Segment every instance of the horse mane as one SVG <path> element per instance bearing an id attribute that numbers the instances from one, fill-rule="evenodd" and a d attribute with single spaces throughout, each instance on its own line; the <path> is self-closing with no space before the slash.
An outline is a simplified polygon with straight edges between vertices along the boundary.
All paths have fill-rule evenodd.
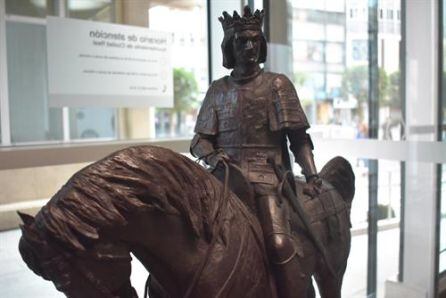
<path id="1" fill-rule="evenodd" d="M 98 239 L 100 229 L 126 225 L 130 217 L 137 212 L 150 210 L 183 216 L 192 233 L 197 237 L 204 236 L 209 239 L 212 232 L 212 226 L 216 210 L 216 206 L 222 198 L 223 189 L 220 183 L 200 166 L 184 156 L 164 148 L 152 146 L 135 146 L 116 152 L 101 160 L 90 165 L 73 175 L 69 180 L 52 198 L 37 215 L 35 221 L 38 228 L 61 244 L 77 250 L 86 250 L 85 246 L 92 240 Z"/>

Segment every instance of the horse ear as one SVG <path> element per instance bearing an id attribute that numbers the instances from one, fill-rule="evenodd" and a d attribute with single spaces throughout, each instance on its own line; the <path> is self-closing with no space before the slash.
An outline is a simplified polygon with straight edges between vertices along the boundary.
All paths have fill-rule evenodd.
<path id="1" fill-rule="evenodd" d="M 23 213 L 19 211 L 17 211 L 17 212 L 23 223 L 27 226 L 28 226 L 34 223 L 35 220 L 33 216 Z"/>

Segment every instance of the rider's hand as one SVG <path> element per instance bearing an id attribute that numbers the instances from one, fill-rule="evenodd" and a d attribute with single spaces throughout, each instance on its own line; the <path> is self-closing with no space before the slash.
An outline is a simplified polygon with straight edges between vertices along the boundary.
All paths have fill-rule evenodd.
<path id="1" fill-rule="evenodd" d="M 216 168 L 219 164 L 220 162 L 224 161 L 229 162 L 230 160 L 229 156 L 223 151 L 221 150 L 216 150 L 212 155 L 207 158 L 207 163 L 214 168 Z"/>
<path id="2" fill-rule="evenodd" d="M 305 194 L 313 198 L 317 197 L 321 192 L 322 186 L 322 181 L 318 175 L 313 175 L 307 179 L 307 183 L 305 185 L 303 189 L 304 194 Z"/>

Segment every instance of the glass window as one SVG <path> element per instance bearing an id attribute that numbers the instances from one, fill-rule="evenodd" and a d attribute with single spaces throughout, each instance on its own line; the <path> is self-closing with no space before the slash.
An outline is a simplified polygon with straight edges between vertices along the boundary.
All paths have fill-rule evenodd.
<path id="1" fill-rule="evenodd" d="M 390 20 L 394 19 L 393 18 L 393 10 L 392 9 L 388 9 L 387 12 L 387 18 Z"/>
<path id="2" fill-rule="evenodd" d="M 7 22 L 6 27 L 8 72 L 11 142 L 16 144 L 21 143 L 62 140 L 63 136 L 62 129 L 62 111 L 58 108 L 48 108 L 47 70 L 46 55 L 46 30 L 44 25 L 12 22 Z"/>
<path id="3" fill-rule="evenodd" d="M 293 0 L 292 2 L 292 6 L 295 8 L 302 9 L 319 10 L 323 10 L 325 7 L 325 0 L 304 1 L 299 0 Z"/>
<path id="4" fill-rule="evenodd" d="M 5 0 L 5 6 L 6 14 L 36 17 L 45 17 L 48 15 L 56 15 L 57 4 L 58 0 Z"/>
<path id="5" fill-rule="evenodd" d="M 343 0 L 340 0 L 336 1 L 325 1 L 325 9 L 328 11 L 344 13 L 345 7 L 345 1 Z"/>
<path id="6" fill-rule="evenodd" d="M 440 210 L 439 227 L 440 238 L 439 249 L 439 273 L 443 273 L 446 272 L 446 164 L 441 165 L 440 192 Z M 441 53 L 443 62 L 441 74 L 441 84 L 440 88 L 442 97 L 439 104 L 440 112 L 440 141 L 446 142 L 446 49 L 446 2 L 443 0 L 442 5 L 443 10 L 441 24 L 443 26 L 442 49 L 443 52 Z"/>
<path id="7" fill-rule="evenodd" d="M 206 25 L 207 27 L 205 1 L 196 1 L 184 7 L 169 6 L 169 4 L 151 7 L 149 11 L 149 28 L 156 30 L 173 32 L 173 49 L 172 53 L 173 57 L 174 77 L 174 108 L 170 109 L 157 109 L 156 114 L 156 137 L 192 136 L 195 124 L 195 120 L 203 98 L 208 88 L 207 60 L 207 36 Z"/>
<path id="8" fill-rule="evenodd" d="M 352 40 L 351 45 L 352 48 L 351 53 L 351 57 L 353 61 L 362 62 L 363 62 L 367 61 L 368 57 L 368 45 L 367 40 Z"/>
<path id="9" fill-rule="evenodd" d="M 326 28 L 326 33 L 327 39 L 328 41 L 343 42 L 345 39 L 345 30 L 344 26 L 336 25 L 327 25 Z"/>
<path id="10" fill-rule="evenodd" d="M 307 60 L 307 54 L 308 56 L 307 49 L 307 42 L 305 41 L 294 41 L 293 44 L 293 49 L 300 49 L 298 50 L 293 50 L 294 60 L 298 60 L 303 61 Z"/>
<path id="11" fill-rule="evenodd" d="M 441 168 L 442 168 L 441 175 L 441 201 L 440 222 L 439 229 L 440 237 L 439 242 L 440 240 L 439 251 L 439 272 L 441 273 L 446 272 L 446 164 L 443 164 Z"/>
<path id="12" fill-rule="evenodd" d="M 298 24 L 294 23 L 293 24 L 293 37 L 294 39 L 305 40 L 324 40 L 325 38 L 324 25 L 320 23 L 315 23 L 299 22 Z"/>
<path id="13" fill-rule="evenodd" d="M 69 18 L 85 19 L 103 22 L 112 22 L 115 18 L 115 7 L 116 5 L 115 1 L 109 0 L 87 1 L 71 0 L 67 0 L 68 8 L 67 6 Z"/>
<path id="14" fill-rule="evenodd" d="M 38 20 L 14 18 L 7 20 L 7 33 L 9 100 L 11 124 L 11 138 L 13 144 L 23 144 L 31 142 L 46 142 L 51 141 L 129 139 L 188 136 L 192 135 L 199 103 L 208 87 L 207 31 L 206 0 L 196 0 L 181 4 L 168 1 L 130 1 L 118 2 L 113 0 L 101 1 L 54 1 L 26 0 L 14 1 L 6 0 L 6 9 L 8 14 L 43 17 L 49 14 L 53 14 L 60 9 L 59 5 L 66 4 L 66 17 L 81 19 L 146 27 L 155 30 L 173 33 L 173 43 L 174 109 L 138 108 L 95 108 L 86 106 L 79 108 L 48 108 L 46 40 L 45 23 Z"/>
<path id="15" fill-rule="evenodd" d="M 338 98 L 342 96 L 341 92 L 342 84 L 342 74 L 336 73 L 328 73 L 327 76 L 327 88 L 329 96 L 334 98 Z"/>
<path id="16" fill-rule="evenodd" d="M 317 9 L 318 17 L 311 20 L 300 18 L 302 14 L 310 15 L 316 14 L 310 0 L 293 1 L 293 53 L 294 81 L 303 106 L 311 124 L 310 134 L 327 138 L 360 139 L 369 137 L 369 93 L 370 83 L 379 90 L 379 139 L 397 140 L 401 138 L 401 128 L 403 124 L 401 111 L 399 62 L 399 51 L 400 31 L 388 30 L 379 22 L 378 39 L 385 41 L 377 49 L 379 58 L 379 81 L 370 82 L 369 73 L 369 65 L 368 1 L 346 1 L 343 10 L 334 15 L 327 7 Z M 351 161 L 357 179 L 355 200 L 352 205 L 351 218 L 353 228 L 352 249 L 343 288 L 345 297 L 367 296 L 367 277 L 370 273 L 365 252 L 369 249 L 369 241 L 373 235 L 368 235 L 368 213 L 373 212 L 376 216 L 380 226 L 385 228 L 376 234 L 377 241 L 373 244 L 377 251 L 377 274 L 376 295 L 384 298 L 384 286 L 386 280 L 398 274 L 399 266 L 399 233 L 401 195 L 401 166 L 399 161 L 371 160 L 358 158 Z M 369 206 L 369 195 L 373 187 L 377 206 Z M 378 18 L 387 18 L 387 8 L 377 10 Z M 316 147 L 315 158 L 319 160 L 324 158 Z M 396 0 L 390 3 L 397 8 L 400 2 Z"/>
<path id="17" fill-rule="evenodd" d="M 322 62 L 324 58 L 324 47 L 323 43 L 319 42 L 309 41 L 295 41 L 293 44 L 293 48 L 296 50 L 293 50 L 294 59 L 299 61 L 303 61 Z"/>
<path id="18" fill-rule="evenodd" d="M 324 58 L 324 47 L 323 43 L 317 42 L 308 42 L 307 45 L 307 60 L 313 61 L 316 62 L 322 62 Z"/>
<path id="19" fill-rule="evenodd" d="M 344 55 L 344 48 L 343 44 L 335 43 L 330 43 L 326 44 L 326 62 L 329 63 L 341 64 L 343 63 Z"/>
<path id="20" fill-rule="evenodd" d="M 118 109 L 114 108 L 94 107 L 84 107 L 80 108 L 68 108 L 69 128 L 69 140 L 86 140 L 99 139 L 103 140 L 112 139 L 118 139 L 118 134 L 117 127 Z M 67 14 L 69 18 L 83 19 L 102 22 L 112 23 L 116 22 L 115 9 L 115 1 L 77 1 L 69 0 L 67 3 Z"/>

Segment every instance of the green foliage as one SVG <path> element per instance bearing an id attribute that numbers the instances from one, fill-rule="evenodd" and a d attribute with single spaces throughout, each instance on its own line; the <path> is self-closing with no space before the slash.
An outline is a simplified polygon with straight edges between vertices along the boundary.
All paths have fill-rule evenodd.
<path id="1" fill-rule="evenodd" d="M 197 107 L 199 103 L 197 99 L 198 97 L 198 86 L 197 82 L 193 73 L 186 70 L 182 68 L 174 68 L 174 107 L 173 109 L 177 112 L 187 112 Z"/>
<path id="2" fill-rule="evenodd" d="M 368 101 L 368 85 L 369 75 L 367 66 L 358 66 L 347 69 L 344 74 L 342 82 L 343 96 L 346 98 L 348 94 L 350 94 L 357 99 L 359 103 Z M 393 108 L 397 108 L 401 106 L 400 85 L 400 75 L 398 71 L 388 75 L 383 68 L 379 68 L 379 81 L 378 85 L 379 91 L 379 102 L 381 107 L 388 106 Z"/>
<path id="3" fill-rule="evenodd" d="M 357 66 L 350 68 L 346 69 L 343 75 L 342 82 L 342 91 L 344 98 L 347 98 L 350 93 L 359 102 L 366 102 L 368 97 L 368 66 Z"/>
<path id="4" fill-rule="evenodd" d="M 383 68 L 379 68 L 379 82 L 378 86 L 379 90 L 379 102 L 381 106 L 386 105 L 387 101 L 388 103 L 389 93 L 389 77 Z"/>
<path id="5" fill-rule="evenodd" d="M 174 77 L 174 108 L 161 108 L 157 110 L 162 118 L 167 114 L 169 118 L 169 125 L 168 125 L 171 135 L 175 135 L 175 133 L 182 133 L 182 126 L 184 123 L 184 117 L 186 114 L 199 107 L 200 104 L 198 100 L 198 85 L 193 73 L 181 68 L 175 68 L 173 73 Z M 162 130 L 164 130 L 163 126 Z"/>
<path id="6" fill-rule="evenodd" d="M 304 86 L 306 82 L 308 79 L 308 75 L 306 73 L 300 72 L 296 72 L 294 75 L 293 82 L 296 87 L 300 87 Z"/>
<path id="7" fill-rule="evenodd" d="M 401 108 L 401 104 L 400 83 L 400 75 L 399 71 L 398 71 L 389 75 L 389 79 L 388 98 L 387 97 L 388 101 L 386 104 L 392 108 Z"/>

